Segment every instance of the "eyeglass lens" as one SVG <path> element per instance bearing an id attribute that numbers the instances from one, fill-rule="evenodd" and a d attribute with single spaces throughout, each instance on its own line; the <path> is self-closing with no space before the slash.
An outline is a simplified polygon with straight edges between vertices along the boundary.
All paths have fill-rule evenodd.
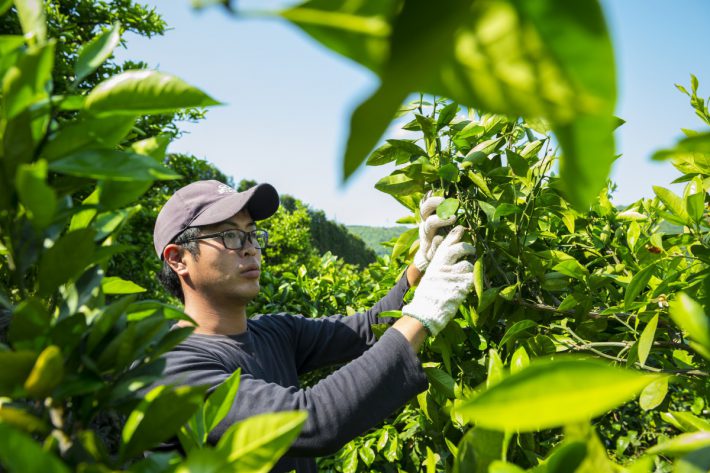
<path id="1" fill-rule="evenodd" d="M 230 249 L 240 249 L 245 246 L 247 239 L 257 248 L 261 249 L 265 247 L 267 242 L 267 235 L 265 231 L 260 231 L 258 230 L 249 232 L 245 232 L 238 230 L 231 230 L 223 233 L 223 237 L 225 246 Z"/>

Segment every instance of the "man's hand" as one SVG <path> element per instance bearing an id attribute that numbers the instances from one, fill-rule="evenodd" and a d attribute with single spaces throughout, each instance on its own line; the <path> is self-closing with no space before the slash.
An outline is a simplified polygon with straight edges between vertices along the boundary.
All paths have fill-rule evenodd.
<path id="1" fill-rule="evenodd" d="M 418 320 L 435 336 L 444 328 L 457 312 L 458 308 L 473 287 L 473 264 L 464 258 L 475 253 L 475 249 L 472 245 L 460 241 L 464 232 L 464 227 L 458 226 L 452 230 L 438 246 L 427 271 L 422 278 L 411 302 L 403 307 L 402 314 L 410 316 Z"/>
<path id="2" fill-rule="evenodd" d="M 420 215 L 421 219 L 419 227 L 419 248 L 414 257 L 413 264 L 420 272 L 424 272 L 428 267 L 437 247 L 444 238 L 436 234 L 437 230 L 448 225 L 452 225 L 455 221 L 456 217 L 452 216 L 447 219 L 442 219 L 435 213 L 438 206 L 444 201 L 444 197 L 432 196 L 426 195 L 422 199 L 420 205 Z"/>

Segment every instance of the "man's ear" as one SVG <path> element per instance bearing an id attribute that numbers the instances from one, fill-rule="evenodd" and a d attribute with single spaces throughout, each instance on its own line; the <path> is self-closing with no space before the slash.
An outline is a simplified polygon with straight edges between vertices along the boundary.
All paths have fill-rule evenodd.
<path id="1" fill-rule="evenodd" d="M 173 244 L 168 244 L 163 251 L 163 259 L 172 269 L 176 274 L 183 277 L 187 275 L 187 266 L 185 262 L 185 253 L 184 248 L 179 245 Z"/>

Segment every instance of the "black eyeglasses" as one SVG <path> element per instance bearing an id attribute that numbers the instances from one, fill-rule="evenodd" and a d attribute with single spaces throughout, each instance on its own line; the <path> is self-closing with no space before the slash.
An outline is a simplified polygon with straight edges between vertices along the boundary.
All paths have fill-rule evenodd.
<path id="1" fill-rule="evenodd" d="M 262 249 L 266 247 L 268 243 L 268 232 L 264 230 L 255 230 L 246 232 L 238 229 L 231 229 L 225 231 L 204 235 L 185 240 L 185 242 L 205 239 L 220 238 L 225 248 L 234 250 L 238 250 L 243 248 L 247 240 L 254 245 L 255 249 Z"/>

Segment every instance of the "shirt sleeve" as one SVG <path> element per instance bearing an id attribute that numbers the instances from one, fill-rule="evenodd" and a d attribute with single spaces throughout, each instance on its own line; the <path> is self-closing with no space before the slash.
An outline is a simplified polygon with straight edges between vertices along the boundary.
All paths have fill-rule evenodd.
<path id="1" fill-rule="evenodd" d="M 236 401 L 226 417 L 208 436 L 210 443 L 216 443 L 230 426 L 239 421 L 260 413 L 297 410 L 307 411 L 308 418 L 298 437 L 289 449 L 288 456 L 321 456 L 335 452 L 347 442 L 381 422 L 415 395 L 427 388 L 426 376 L 415 353 L 403 335 L 394 329 L 389 329 L 374 346 L 358 358 L 345 365 L 312 387 L 301 389 L 294 387 L 285 387 L 256 378 L 248 373 L 241 375 Z M 180 382 L 185 385 L 209 384 L 212 390 L 230 375 L 226 367 L 217 361 L 200 356 L 191 356 L 184 353 L 179 356 L 168 356 L 164 382 Z"/>
<path id="2" fill-rule="evenodd" d="M 301 374 L 319 368 L 349 361 L 359 356 L 377 341 L 371 327 L 374 324 L 386 324 L 390 325 L 397 319 L 378 317 L 381 313 L 392 310 L 399 310 L 403 307 L 405 295 L 410 287 L 405 274 L 389 292 L 369 310 L 349 316 L 337 315 L 311 319 L 300 316 L 291 317 L 294 324 L 294 353 L 297 371 Z"/>

